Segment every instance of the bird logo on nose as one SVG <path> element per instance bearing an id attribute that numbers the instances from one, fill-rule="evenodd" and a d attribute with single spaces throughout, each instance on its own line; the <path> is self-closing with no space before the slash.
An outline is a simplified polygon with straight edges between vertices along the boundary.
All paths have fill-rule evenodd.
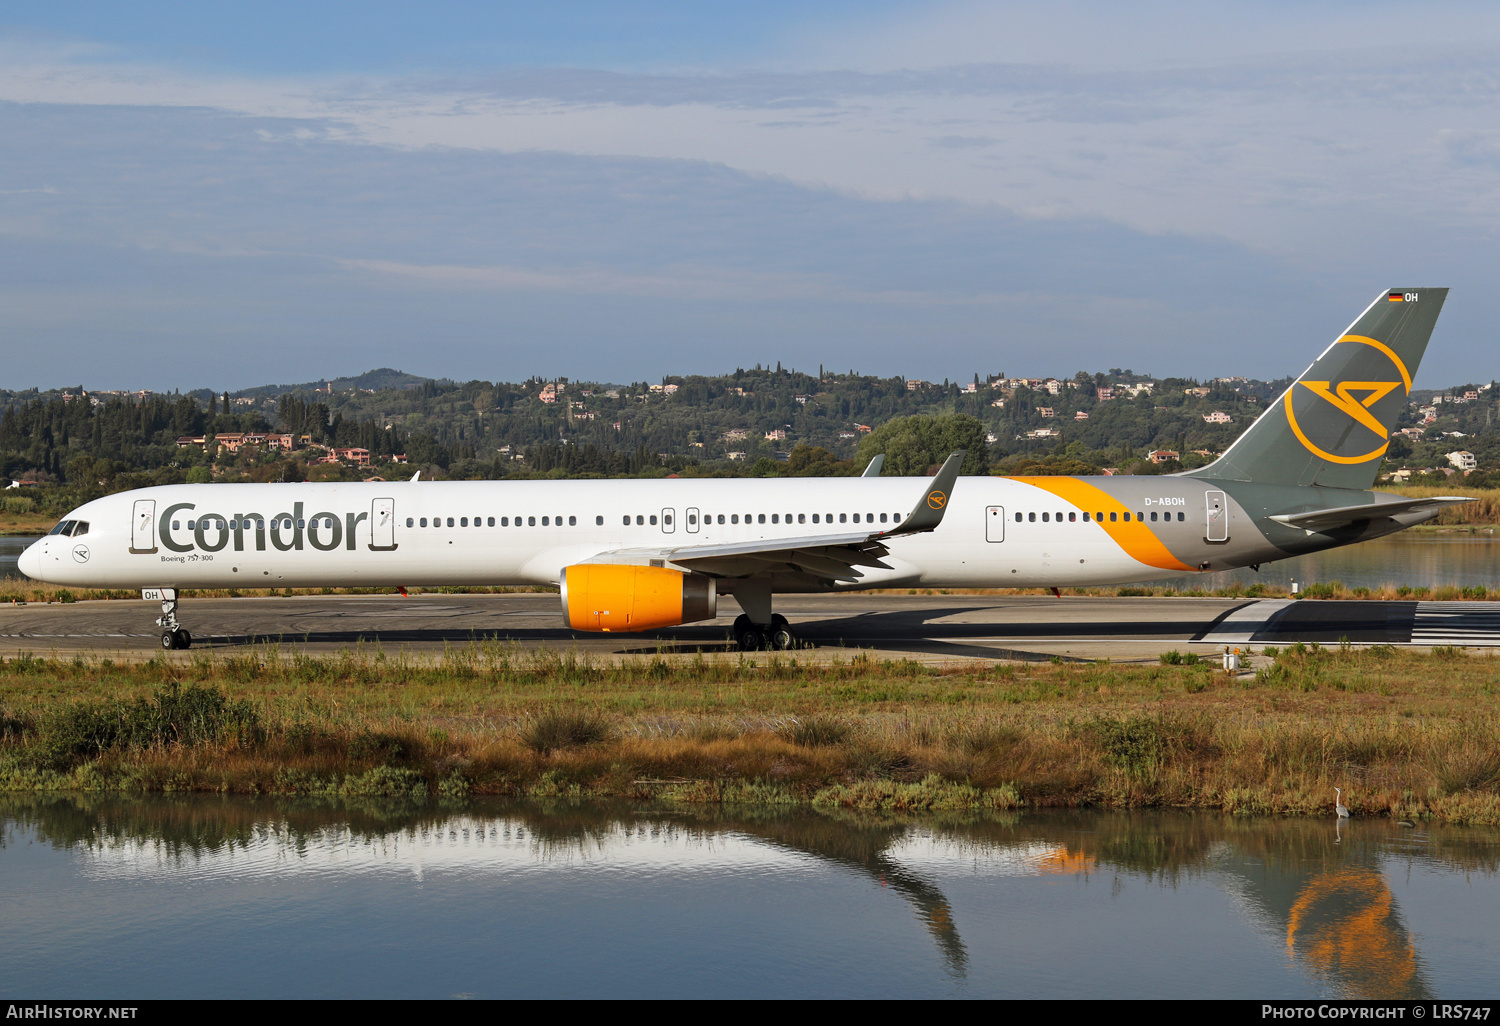
<path id="1" fill-rule="evenodd" d="M 73 558 L 79 563 L 86 563 L 90 557 L 90 550 L 85 544 L 79 544 L 74 547 L 72 551 Z"/>

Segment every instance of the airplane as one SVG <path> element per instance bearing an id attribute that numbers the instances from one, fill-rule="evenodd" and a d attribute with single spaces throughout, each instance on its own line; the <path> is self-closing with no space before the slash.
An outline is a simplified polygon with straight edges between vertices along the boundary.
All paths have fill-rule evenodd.
<path id="1" fill-rule="evenodd" d="M 786 619 L 772 610 L 775 594 L 906 587 L 1048 587 L 1116 585 L 1249 566 L 1380 537 L 1429 520 L 1463 496 L 1416 499 L 1371 490 L 1448 290 L 1408 287 L 1383 292 L 1213 464 L 1168 476 L 958 477 L 964 453 L 953 453 L 933 478 L 881 477 L 878 455 L 860 478 L 426 482 L 171 485 L 126 491 L 84 503 L 21 555 L 18 568 L 32 579 L 67 586 L 141 589 L 143 598 L 161 601 L 161 647 L 188 648 L 192 637 L 176 618 L 181 590 L 219 588 L 558 585 L 564 622 L 578 631 L 642 632 L 716 618 L 720 596 L 731 595 L 742 611 L 732 630 L 742 650 L 789 648 L 797 642 Z"/>

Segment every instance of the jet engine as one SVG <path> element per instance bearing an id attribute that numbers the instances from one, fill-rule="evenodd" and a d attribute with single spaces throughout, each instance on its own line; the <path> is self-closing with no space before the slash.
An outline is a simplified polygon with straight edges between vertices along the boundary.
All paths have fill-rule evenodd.
<path id="1" fill-rule="evenodd" d="M 714 578 L 661 567 L 608 564 L 577 564 L 564 569 L 560 578 L 561 596 L 565 622 L 572 629 L 592 631 L 640 631 L 714 618 L 716 614 L 717 593 Z"/>

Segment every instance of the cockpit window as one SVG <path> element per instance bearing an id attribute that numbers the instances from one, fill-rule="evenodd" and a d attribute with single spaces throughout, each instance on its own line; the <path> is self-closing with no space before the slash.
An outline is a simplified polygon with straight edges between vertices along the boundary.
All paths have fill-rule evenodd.
<path id="1" fill-rule="evenodd" d="M 52 535 L 69 535 L 76 521 L 69 520 L 65 520 L 58 523 L 49 533 Z"/>
<path id="2" fill-rule="evenodd" d="M 71 534 L 72 536 L 76 537 L 87 534 L 89 530 L 89 522 L 81 521 L 75 521 Z"/>

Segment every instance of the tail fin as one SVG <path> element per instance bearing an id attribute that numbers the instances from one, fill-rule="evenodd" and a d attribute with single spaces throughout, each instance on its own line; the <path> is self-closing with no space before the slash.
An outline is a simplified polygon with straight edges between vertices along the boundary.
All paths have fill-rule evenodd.
<path id="1" fill-rule="evenodd" d="M 1410 288 L 1385 291 L 1214 463 L 1185 475 L 1201 478 L 1290 485 L 1366 489 L 1372 487 L 1389 443 L 1391 431 L 1403 407 L 1448 290 L 1444 288 Z"/>

